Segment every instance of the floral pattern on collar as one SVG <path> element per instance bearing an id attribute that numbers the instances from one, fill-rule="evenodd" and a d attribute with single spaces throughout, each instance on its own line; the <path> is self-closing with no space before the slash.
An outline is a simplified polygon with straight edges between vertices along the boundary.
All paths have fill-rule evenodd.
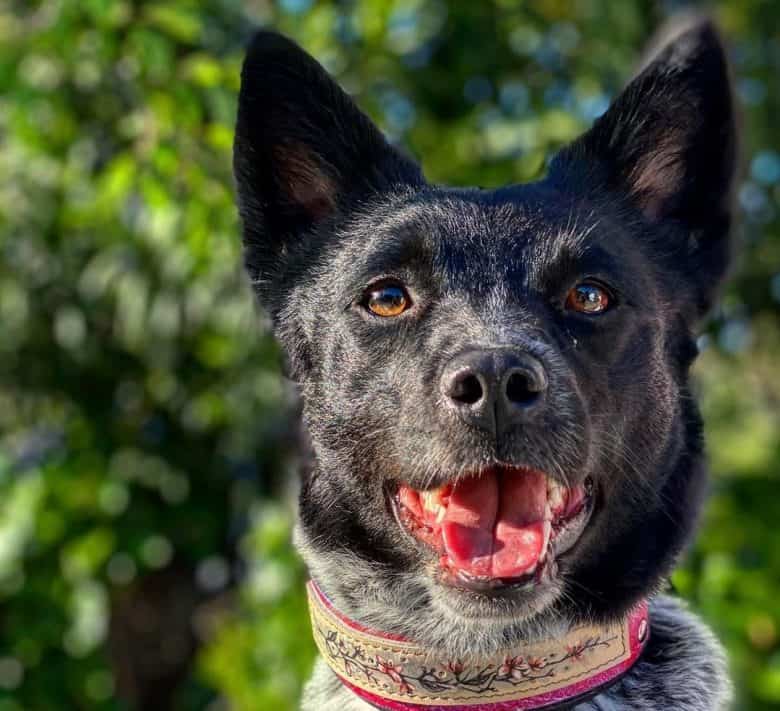
<path id="1" fill-rule="evenodd" d="M 379 708 L 404 710 L 442 708 L 453 711 L 459 708 L 489 711 L 542 708 L 581 696 L 614 680 L 635 663 L 649 635 L 647 603 L 638 605 L 625 620 L 607 625 L 578 626 L 563 637 L 526 645 L 488 659 L 470 660 L 446 659 L 432 661 L 429 653 L 414 642 L 368 629 L 340 614 L 312 580 L 308 589 L 314 639 L 326 663 L 352 691 Z"/>

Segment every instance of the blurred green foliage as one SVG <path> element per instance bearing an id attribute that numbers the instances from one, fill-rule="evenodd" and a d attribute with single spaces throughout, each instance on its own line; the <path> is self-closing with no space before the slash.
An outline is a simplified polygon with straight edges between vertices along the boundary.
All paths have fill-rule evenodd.
<path id="1" fill-rule="evenodd" d="M 270 24 L 292 35 L 328 67 L 390 135 L 420 158 L 430 179 L 455 184 L 495 185 L 538 177 L 549 154 L 596 118 L 623 81 L 653 28 L 684 3 L 622 0 L 448 2 L 444 0 L 132 2 L 128 0 L 0 1 L 0 630 L 0 711 L 85 708 L 292 709 L 313 657 L 303 597 L 304 573 L 289 545 L 295 433 L 289 389 L 279 376 L 278 353 L 256 313 L 242 273 L 229 155 L 242 48 L 253 27 Z M 703 531 L 673 583 L 709 621 L 729 647 L 744 709 L 755 711 L 780 707 L 780 536 L 778 500 L 780 357 L 780 139 L 775 124 L 780 108 L 780 8 L 771 0 L 724 1 L 712 6 L 731 42 L 738 94 L 744 109 L 746 168 L 737 194 L 743 215 L 743 257 L 721 309 L 700 339 L 704 354 L 697 368 L 716 475 Z"/>

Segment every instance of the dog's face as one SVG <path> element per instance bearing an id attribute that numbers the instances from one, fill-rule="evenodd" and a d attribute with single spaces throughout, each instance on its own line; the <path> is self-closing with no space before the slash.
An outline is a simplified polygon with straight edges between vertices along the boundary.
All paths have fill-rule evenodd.
<path id="1" fill-rule="evenodd" d="M 497 190 L 453 189 L 426 184 L 418 167 L 387 144 L 379 132 L 309 56 L 284 38 L 266 32 L 255 37 L 244 67 L 234 156 L 249 273 L 288 354 L 292 376 L 300 383 L 314 462 L 302 485 L 299 541 L 315 577 L 348 613 L 451 649 L 488 647 L 553 616 L 618 614 L 659 584 L 681 548 L 696 516 L 703 482 L 699 420 L 687 386 L 687 370 L 696 352 L 691 331 L 710 304 L 727 265 L 735 134 L 727 69 L 721 46 L 711 26 L 703 23 L 677 36 L 634 80 L 588 133 L 556 156 L 544 181 Z"/>

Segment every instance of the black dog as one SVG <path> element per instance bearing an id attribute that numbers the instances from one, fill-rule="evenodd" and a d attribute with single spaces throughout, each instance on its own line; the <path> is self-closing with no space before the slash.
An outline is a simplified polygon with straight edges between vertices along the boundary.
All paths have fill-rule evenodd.
<path id="1" fill-rule="evenodd" d="M 679 28 L 587 133 L 555 156 L 543 181 L 494 190 L 456 189 L 428 184 L 415 163 L 392 147 L 317 62 L 290 40 L 262 31 L 253 40 L 243 69 L 234 158 L 248 272 L 289 358 L 291 376 L 300 384 L 314 462 L 304 477 L 296 538 L 313 578 L 338 614 L 450 662 L 437 681 L 425 670 L 418 676 L 425 687 L 416 697 L 413 676 L 380 656 L 347 660 L 338 676 L 321 659 L 304 696 L 305 709 L 368 709 L 354 688 L 342 684 L 354 662 L 369 681 L 381 674 L 413 703 L 433 704 L 426 695 L 485 682 L 483 704 L 500 682 L 515 685 L 553 669 L 554 654 L 532 661 L 521 653 L 470 678 L 468 662 L 564 637 L 579 626 L 619 624 L 649 596 L 651 636 L 639 659 L 608 684 L 572 702 L 579 709 L 717 709 L 731 695 L 722 654 L 711 634 L 676 601 L 657 594 L 694 528 L 705 485 L 701 422 L 687 382 L 697 324 L 710 307 L 728 265 L 736 133 L 727 63 L 717 33 L 707 20 Z M 386 703 L 379 691 L 371 702 L 382 708 L 416 708 Z M 566 659 L 581 659 L 581 650 L 568 647 Z"/>

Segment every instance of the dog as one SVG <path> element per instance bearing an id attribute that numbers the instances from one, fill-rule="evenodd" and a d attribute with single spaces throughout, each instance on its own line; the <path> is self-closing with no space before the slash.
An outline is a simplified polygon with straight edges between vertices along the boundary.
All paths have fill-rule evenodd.
<path id="1" fill-rule="evenodd" d="M 301 701 L 305 711 L 385 709 L 488 709 L 573 708 L 584 710 L 721 709 L 732 696 L 724 654 L 711 632 L 679 601 L 663 593 L 666 579 L 694 530 L 707 485 L 701 420 L 688 383 L 697 326 L 711 308 L 730 264 L 737 134 L 728 63 L 717 29 L 702 17 L 675 28 L 591 129 L 553 156 L 543 180 L 496 189 L 454 188 L 427 183 L 418 164 L 391 144 L 315 60 L 289 39 L 267 30 L 253 36 L 243 67 L 233 154 L 246 269 L 286 356 L 290 377 L 299 385 L 311 459 L 302 478 L 295 541 L 310 571 L 313 631 L 321 653 Z"/>

